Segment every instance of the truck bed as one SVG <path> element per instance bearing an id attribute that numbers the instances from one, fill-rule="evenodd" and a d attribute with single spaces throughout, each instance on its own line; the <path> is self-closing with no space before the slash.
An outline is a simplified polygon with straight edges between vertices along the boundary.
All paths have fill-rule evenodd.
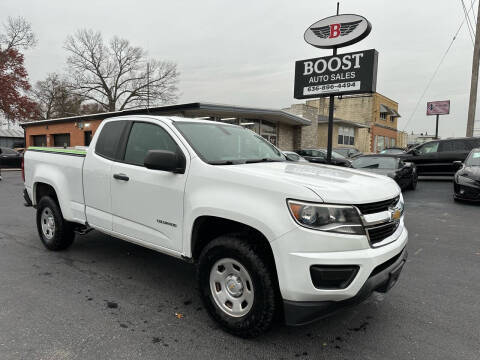
<path id="1" fill-rule="evenodd" d="M 66 220 L 84 224 L 86 223 L 83 189 L 83 167 L 86 151 L 77 149 L 52 148 L 46 147 L 29 147 L 24 155 L 25 185 L 27 191 L 35 206 L 36 204 L 36 187 L 40 182 L 51 186 L 55 189 L 63 215 Z"/>

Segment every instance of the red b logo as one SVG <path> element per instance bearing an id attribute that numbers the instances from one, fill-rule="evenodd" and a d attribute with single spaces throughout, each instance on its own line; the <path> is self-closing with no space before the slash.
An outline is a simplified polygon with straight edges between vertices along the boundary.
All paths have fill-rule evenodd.
<path id="1" fill-rule="evenodd" d="M 335 38 L 339 36 L 340 36 L 340 30 L 341 24 L 331 24 L 330 27 L 330 33 L 329 38 Z"/>

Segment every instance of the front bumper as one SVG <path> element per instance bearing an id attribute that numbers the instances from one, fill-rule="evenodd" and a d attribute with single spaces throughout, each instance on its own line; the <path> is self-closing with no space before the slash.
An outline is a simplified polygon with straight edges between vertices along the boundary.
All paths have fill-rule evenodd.
<path id="1" fill-rule="evenodd" d="M 284 311 L 286 324 L 291 326 L 304 325 L 314 321 L 328 316 L 342 309 L 362 302 L 370 296 L 373 291 L 386 292 L 392 288 L 397 282 L 407 258 L 407 250 L 404 248 L 401 252 L 386 262 L 376 267 L 372 272 L 365 283 L 354 297 L 341 301 L 308 301 L 310 302 L 284 300 Z"/>
<path id="2" fill-rule="evenodd" d="M 355 296 L 367 281 L 374 268 L 399 254 L 405 247 L 408 240 L 408 233 L 402 218 L 396 232 L 384 240 L 386 245 L 375 248 L 371 247 L 366 235 L 346 235 L 323 232 L 300 227 L 285 234 L 271 243 L 276 265 L 279 287 L 283 299 L 291 301 L 341 301 Z M 353 280 L 344 289 L 325 289 L 315 287 L 311 277 L 310 268 L 317 265 L 330 266 L 358 266 L 358 271 Z"/>
<path id="3" fill-rule="evenodd" d="M 476 201 L 480 201 L 480 182 L 466 178 L 460 178 L 455 180 L 454 185 L 454 197 L 458 199 L 465 200 Z"/>

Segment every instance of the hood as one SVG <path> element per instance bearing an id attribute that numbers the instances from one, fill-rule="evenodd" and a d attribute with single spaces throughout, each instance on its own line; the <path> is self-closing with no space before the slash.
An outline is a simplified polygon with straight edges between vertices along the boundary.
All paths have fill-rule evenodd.
<path id="1" fill-rule="evenodd" d="M 302 185 L 316 193 L 324 202 L 344 204 L 357 204 L 375 202 L 393 198 L 399 194 L 400 190 L 396 182 L 385 176 L 375 174 L 348 168 L 318 164 L 306 163 L 278 162 L 272 162 L 268 163 L 258 163 L 235 165 L 224 167 L 230 171 L 241 173 L 246 175 L 262 177 L 266 182 L 271 178 L 273 187 L 275 181 L 289 182 L 296 185 Z"/>
<path id="2" fill-rule="evenodd" d="M 377 174 L 379 175 L 390 176 L 390 175 L 395 176 L 396 172 L 396 170 L 394 169 L 377 169 L 361 168 L 363 169 L 358 169 L 356 170 L 364 171 Z"/>
<path id="3" fill-rule="evenodd" d="M 462 175 L 474 180 L 480 181 L 480 166 L 466 166 L 466 167 L 459 171 L 459 175 Z"/>

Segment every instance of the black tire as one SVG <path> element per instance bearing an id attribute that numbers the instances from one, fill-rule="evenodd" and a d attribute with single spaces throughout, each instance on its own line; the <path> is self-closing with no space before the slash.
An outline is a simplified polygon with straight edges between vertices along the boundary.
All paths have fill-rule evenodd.
<path id="1" fill-rule="evenodd" d="M 212 318 L 216 321 L 228 332 L 234 335 L 245 338 L 253 338 L 267 331 L 271 326 L 274 320 L 277 306 L 276 299 L 276 283 L 275 276 L 268 263 L 261 255 L 261 251 L 256 251 L 254 245 L 246 241 L 246 235 L 237 234 L 221 235 L 209 243 L 202 251 L 198 261 L 197 276 L 200 294 L 205 307 Z M 235 317 L 228 314 L 217 304 L 213 296 L 213 291 L 210 287 L 210 274 L 217 261 L 228 258 L 235 260 L 245 268 L 251 278 L 254 296 L 252 305 L 247 314 L 240 317 Z"/>
<path id="2" fill-rule="evenodd" d="M 412 180 L 410 184 L 408 185 L 408 189 L 411 190 L 415 190 L 417 186 L 418 180 L 418 175 L 415 174 L 412 178 Z"/>
<path id="3" fill-rule="evenodd" d="M 37 205 L 37 213 L 36 217 L 37 221 L 37 229 L 41 240 L 45 247 L 50 250 L 55 251 L 63 250 L 69 247 L 73 243 L 75 236 L 72 224 L 64 220 L 61 210 L 56 201 L 49 196 L 43 196 Z M 54 225 L 53 232 L 44 231 L 42 227 L 42 215 L 44 212 L 53 218 Z M 43 220 L 44 225 L 47 223 Z"/>

